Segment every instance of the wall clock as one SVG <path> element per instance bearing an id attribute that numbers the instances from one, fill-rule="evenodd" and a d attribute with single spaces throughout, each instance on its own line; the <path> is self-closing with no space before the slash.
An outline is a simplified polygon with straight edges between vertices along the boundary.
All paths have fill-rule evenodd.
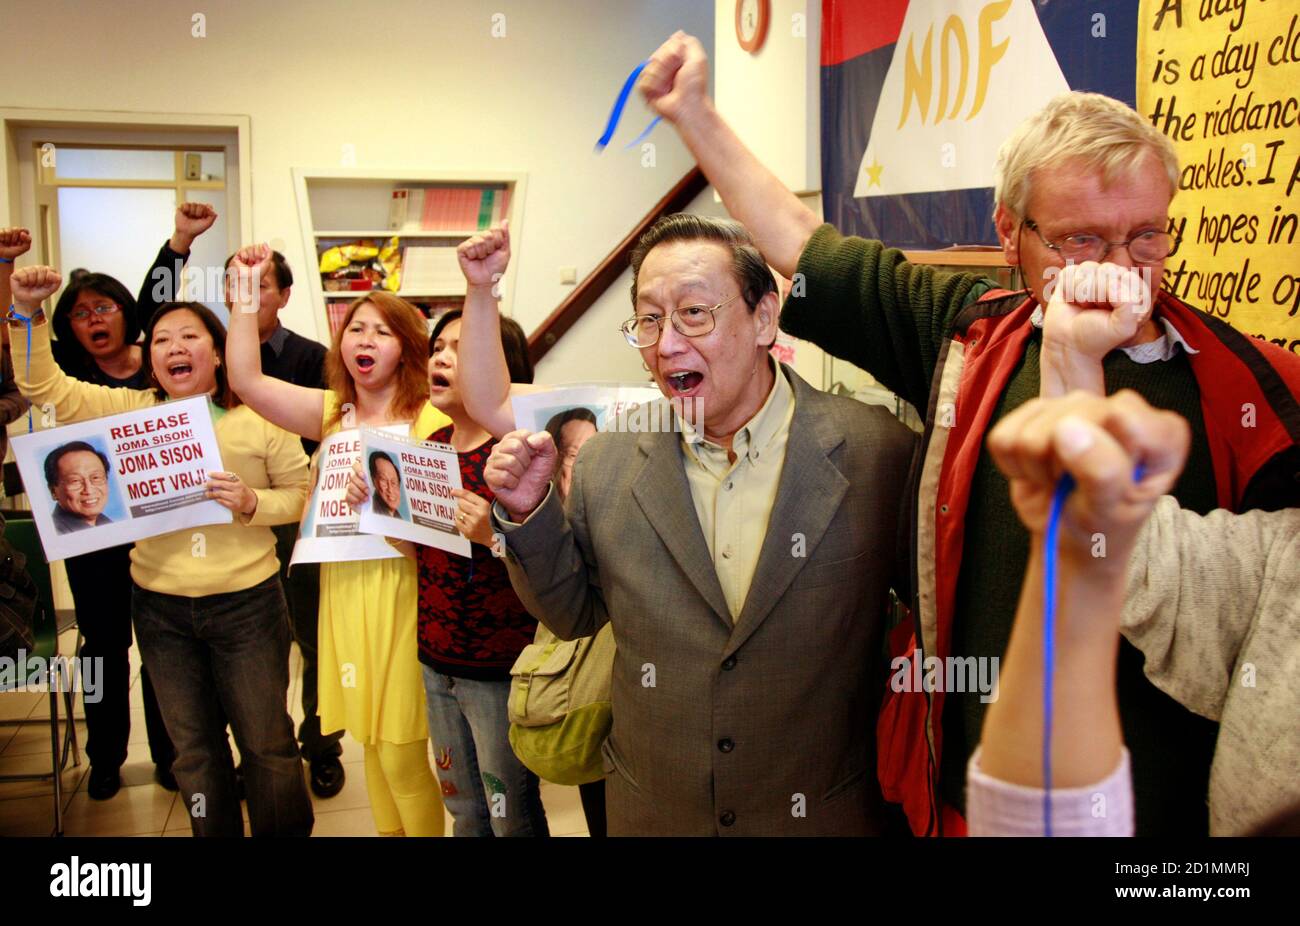
<path id="1" fill-rule="evenodd" d="M 752 54 L 757 53 L 763 46 L 769 26 L 771 7 L 770 0 L 735 0 L 735 26 L 737 38 L 741 48 Z"/>

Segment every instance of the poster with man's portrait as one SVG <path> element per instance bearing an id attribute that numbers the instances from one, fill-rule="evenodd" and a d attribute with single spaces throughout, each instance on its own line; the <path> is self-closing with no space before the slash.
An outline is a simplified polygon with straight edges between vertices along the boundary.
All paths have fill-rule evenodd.
<path id="1" fill-rule="evenodd" d="M 45 454 L 43 462 L 44 482 L 54 501 L 51 517 L 56 531 L 63 534 L 122 521 L 128 517 L 122 503 L 122 491 L 116 486 L 111 461 L 100 437 L 88 435 L 89 440 L 64 441 Z"/>
<path id="2" fill-rule="evenodd" d="M 556 387 L 513 397 L 511 401 L 517 427 L 531 431 L 548 431 L 556 447 L 558 459 L 554 482 L 561 501 L 567 499 L 572 477 L 573 465 L 583 444 L 597 433 L 614 427 L 646 432 L 680 428 L 669 405 L 656 387 L 637 384 L 603 383 L 584 383 Z"/>
<path id="3" fill-rule="evenodd" d="M 354 465 L 365 460 L 360 432 L 356 429 L 347 429 L 328 436 L 322 441 L 312 461 L 313 489 L 299 526 L 299 534 L 291 559 L 292 564 L 303 562 L 344 562 L 396 558 L 402 555 L 380 536 L 362 531 L 359 525 L 360 512 L 347 502 L 347 492 Z"/>
<path id="4" fill-rule="evenodd" d="M 470 542 L 456 527 L 456 500 L 452 492 L 462 488 L 459 458 L 454 448 L 446 444 L 422 441 L 369 428 L 361 428 L 363 467 L 370 491 L 369 500 L 362 506 L 359 523 L 360 531 L 413 541 L 467 557 L 471 552 Z"/>
<path id="5" fill-rule="evenodd" d="M 231 522 L 232 512 L 206 496 L 207 473 L 223 470 L 207 397 L 194 397 L 15 437 L 11 442 L 46 555 L 52 561 L 200 525 Z"/>

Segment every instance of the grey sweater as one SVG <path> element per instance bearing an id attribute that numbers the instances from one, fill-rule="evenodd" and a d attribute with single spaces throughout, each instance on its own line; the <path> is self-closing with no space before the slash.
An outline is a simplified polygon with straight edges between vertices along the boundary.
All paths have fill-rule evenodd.
<path id="1" fill-rule="evenodd" d="M 1211 771 L 1209 801 L 1212 835 L 1242 835 L 1287 808 L 1300 805 L 1300 509 L 1240 514 L 1217 510 L 1203 516 L 1180 508 L 1174 498 L 1164 497 L 1158 503 L 1139 540 L 1130 566 L 1122 632 L 1146 657 L 1145 672 L 1152 683 L 1197 714 L 1221 723 Z"/>

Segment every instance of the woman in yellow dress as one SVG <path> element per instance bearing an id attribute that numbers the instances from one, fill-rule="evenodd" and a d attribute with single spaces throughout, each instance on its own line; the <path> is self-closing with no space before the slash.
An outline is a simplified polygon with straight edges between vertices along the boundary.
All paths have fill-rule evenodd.
<path id="1" fill-rule="evenodd" d="M 377 830 L 383 835 L 442 836 L 445 822 L 439 787 L 428 762 L 425 696 L 417 652 L 417 570 L 412 553 L 399 558 L 322 564 L 320 582 L 318 693 L 322 732 L 345 729 L 364 746 L 367 789 Z M 447 422 L 427 402 L 425 322 L 418 309 L 390 293 L 372 293 L 352 303 L 327 355 L 327 390 L 299 386 L 262 374 L 255 302 L 258 284 L 272 250 L 265 244 L 239 250 L 230 267 L 239 276 L 226 351 L 231 384 L 250 407 L 274 424 L 317 442 L 337 431 L 364 425 L 424 434 Z"/>

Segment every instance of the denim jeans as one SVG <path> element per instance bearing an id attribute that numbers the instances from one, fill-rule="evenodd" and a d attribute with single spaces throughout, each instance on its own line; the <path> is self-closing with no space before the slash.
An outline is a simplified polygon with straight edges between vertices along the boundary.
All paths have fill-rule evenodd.
<path id="1" fill-rule="evenodd" d="M 195 835 L 243 836 L 243 824 L 225 728 L 227 718 L 241 754 L 252 835 L 310 835 L 314 819 L 292 723 L 286 708 L 290 633 L 286 604 L 278 574 L 241 591 L 192 598 L 158 593 L 134 586 L 133 613 L 138 644 L 156 690 L 165 723 L 178 755 L 172 767 Z"/>
<path id="2" fill-rule="evenodd" d="M 97 702 L 84 704 L 87 733 L 85 750 L 92 766 L 107 770 L 118 769 L 126 761 L 130 731 L 130 649 L 132 645 L 131 613 L 133 585 L 130 575 L 129 544 L 67 558 L 64 564 L 77 616 L 78 626 L 84 638 L 80 656 L 87 659 L 102 658 L 101 697 Z M 170 769 L 175 755 L 163 721 L 148 671 L 144 669 L 140 676 L 146 730 L 152 761 L 164 770 Z"/>
<path id="3" fill-rule="evenodd" d="M 509 743 L 507 706 L 511 681 L 482 681 L 448 676 L 423 664 L 429 728 L 445 807 L 454 819 L 453 836 L 549 836 L 549 831 L 539 792 L 539 779 L 517 759 Z"/>

